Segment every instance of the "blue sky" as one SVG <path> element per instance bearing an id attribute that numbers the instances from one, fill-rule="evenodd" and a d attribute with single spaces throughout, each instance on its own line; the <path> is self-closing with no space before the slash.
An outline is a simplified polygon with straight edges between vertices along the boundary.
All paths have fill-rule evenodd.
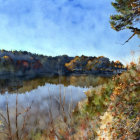
<path id="1" fill-rule="evenodd" d="M 52 0 L 0 0 L 0 49 L 13 50 L 26 50 L 31 52 L 36 53 L 54 56 L 66 54 L 72 56 L 81 55 L 83 54 L 89 56 L 101 56 L 103 55 L 112 59 L 116 59 L 120 60 L 124 62 L 130 60 L 131 50 L 135 51 L 139 50 L 140 41 L 136 36 L 125 45 L 124 46 L 120 45 L 125 42 L 131 35 L 131 31 L 126 30 L 119 32 L 114 31 L 110 26 L 109 22 L 109 18 L 111 14 L 115 13 L 115 11 L 111 5 L 111 0 L 104 1 L 102 0 Z"/>

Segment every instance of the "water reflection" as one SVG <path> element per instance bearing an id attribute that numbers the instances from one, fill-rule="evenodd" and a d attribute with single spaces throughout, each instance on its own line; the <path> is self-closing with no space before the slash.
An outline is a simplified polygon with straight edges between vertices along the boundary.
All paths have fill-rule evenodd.
<path id="1" fill-rule="evenodd" d="M 32 79 L 33 80 L 18 79 L 4 80 L 0 80 L 0 86 L 1 91 L 0 100 L 0 107 L 3 112 L 3 113 L 6 117 L 6 105 L 7 101 L 10 109 L 10 116 L 13 123 L 13 128 L 14 126 L 14 122 L 16 103 L 16 97 L 18 94 L 18 112 L 23 112 L 27 107 L 31 106 L 29 113 L 28 123 L 29 127 L 28 128 L 32 127 L 34 124 L 34 127 L 39 126 L 42 128 L 49 122 L 50 118 L 50 110 L 52 114 L 53 119 L 62 115 L 62 105 L 63 103 L 64 110 L 66 114 L 67 114 L 72 111 L 78 102 L 86 97 L 86 96 L 83 91 L 86 91 L 91 87 L 104 83 L 107 79 L 106 78 L 91 76 L 71 76 L 69 77 L 48 77 Z M 23 122 L 23 118 L 21 116 L 19 120 L 21 124 Z"/>
<path id="2" fill-rule="evenodd" d="M 108 78 L 96 76 L 90 75 L 84 75 L 80 76 L 67 76 L 69 77 L 64 76 L 58 77 L 45 77 L 28 80 L 26 79 L 16 79 L 18 78 L 12 79 L 1 79 L 0 82 L 0 93 L 3 94 L 7 91 L 9 92 L 7 93 L 23 93 L 28 91 L 28 92 L 38 88 L 38 86 L 43 86 L 47 83 L 53 84 L 57 85 L 62 84 L 66 87 L 70 85 L 72 85 L 76 87 L 78 86 L 83 88 L 86 87 L 88 88 L 92 86 L 92 87 L 96 86 L 105 82 L 107 82 Z"/>
<path id="3" fill-rule="evenodd" d="M 66 114 L 70 112 L 74 108 L 78 101 L 79 101 L 85 98 L 86 97 L 84 93 L 88 88 L 75 87 L 70 85 L 66 87 L 64 85 L 60 84 L 58 85 L 46 83 L 44 86 L 38 86 L 37 89 L 32 90 L 32 91 L 19 94 L 18 95 L 18 112 L 23 112 L 25 108 L 29 107 L 31 104 L 31 109 L 29 113 L 30 118 L 28 120 L 29 126 L 32 127 L 40 126 L 42 128 L 46 126 L 50 119 L 49 113 L 50 109 L 52 113 L 52 116 L 54 119 L 59 116 L 62 115 L 61 105 L 63 102 L 64 108 L 64 110 Z M 13 123 L 13 129 L 14 129 L 16 102 L 16 94 L 9 94 L 7 91 L 6 93 L 0 96 L 0 107 L 5 115 L 6 117 L 6 103 L 7 101 L 10 109 L 10 113 L 11 119 Z M 19 118 L 20 122 L 24 121 L 22 119 L 22 118 Z M 34 122 L 38 122 L 38 126 L 36 123 Z"/>

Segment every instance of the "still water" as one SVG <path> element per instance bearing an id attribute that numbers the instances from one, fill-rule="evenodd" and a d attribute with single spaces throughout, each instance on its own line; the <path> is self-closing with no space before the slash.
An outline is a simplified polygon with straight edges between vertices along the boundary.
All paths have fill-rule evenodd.
<path id="1" fill-rule="evenodd" d="M 106 78 L 97 77 L 93 76 L 71 76 L 69 77 L 52 77 L 38 78 L 30 80 L 17 79 L 5 80 L 0 80 L 0 93 L 1 91 L 0 98 L 0 109 L 2 113 L 6 115 L 6 106 L 8 102 L 8 108 L 9 106 L 11 120 L 15 121 L 14 120 L 16 104 L 16 99 L 17 97 L 17 102 L 18 112 L 24 112 L 25 108 L 31 107 L 29 111 L 30 117 L 30 124 L 34 124 L 38 119 L 42 127 L 50 120 L 50 116 L 49 115 L 51 110 L 52 116 L 54 119 L 62 114 L 62 105 L 66 114 L 67 114 L 72 111 L 78 102 L 86 98 L 85 92 L 89 89 L 93 87 L 103 83 L 106 79 Z"/>

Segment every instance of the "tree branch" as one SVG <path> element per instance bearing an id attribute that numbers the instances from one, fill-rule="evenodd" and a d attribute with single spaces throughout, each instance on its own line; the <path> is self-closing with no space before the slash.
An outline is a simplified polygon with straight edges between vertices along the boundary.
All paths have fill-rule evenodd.
<path id="1" fill-rule="evenodd" d="M 132 27 L 129 27 L 129 29 L 132 29 L 130 30 L 136 34 L 140 35 L 140 29 Z"/>
<path id="2" fill-rule="evenodd" d="M 138 35 L 140 35 L 140 29 L 132 27 L 129 27 L 129 28 L 133 33 L 131 37 L 126 41 L 125 42 L 125 43 L 121 45 L 123 45 L 128 42 L 129 42 L 129 40 L 137 34 Z"/>
<path id="3" fill-rule="evenodd" d="M 123 45 L 128 42 L 129 42 L 130 39 L 134 36 L 135 36 L 136 33 L 132 33 L 134 34 L 126 41 L 125 42 L 125 43 L 121 45 Z"/>

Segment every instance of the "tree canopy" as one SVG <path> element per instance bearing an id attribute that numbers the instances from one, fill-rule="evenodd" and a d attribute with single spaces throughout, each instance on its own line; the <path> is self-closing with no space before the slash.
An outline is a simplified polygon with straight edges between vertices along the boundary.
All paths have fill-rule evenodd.
<path id="1" fill-rule="evenodd" d="M 139 37 L 140 35 L 140 28 L 137 27 L 138 24 L 139 26 L 140 20 L 140 0 L 115 0 L 115 2 L 112 2 L 112 6 L 115 8 L 118 13 L 119 14 L 113 15 L 111 15 L 110 18 L 111 19 L 110 22 L 111 26 L 114 30 L 119 31 L 127 28 L 131 30 L 133 33 L 133 34 L 125 43 L 129 41 L 133 36 L 137 34 Z"/>

